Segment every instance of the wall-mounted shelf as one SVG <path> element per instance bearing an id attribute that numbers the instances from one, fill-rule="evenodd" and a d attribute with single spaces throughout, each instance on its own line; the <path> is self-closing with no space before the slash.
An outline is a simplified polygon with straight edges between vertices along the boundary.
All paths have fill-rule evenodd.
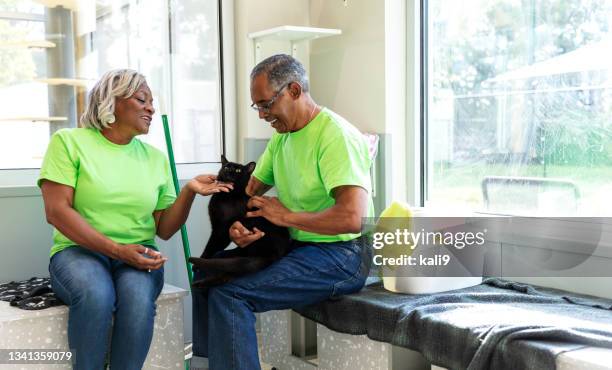
<path id="1" fill-rule="evenodd" d="M 247 34 L 248 37 L 255 40 L 255 42 L 259 42 L 269 40 L 297 42 L 311 40 L 326 37 L 339 35 L 343 32 L 339 29 L 333 29 L 309 27 L 293 26 L 286 25 Z"/>
<path id="2" fill-rule="evenodd" d="M 51 85 L 66 85 L 80 87 L 86 87 L 95 81 L 95 80 L 79 78 L 41 78 L 34 81 L 44 83 Z"/>
<path id="3" fill-rule="evenodd" d="M 15 41 L 6 41 L 0 42 L 0 48 L 52 48 L 57 47 L 55 43 L 45 40 L 19 40 Z"/>
<path id="4" fill-rule="evenodd" d="M 33 116 L 22 116 L 18 117 L 12 117 L 0 118 L 0 122 L 15 121 L 19 121 L 40 122 L 62 122 L 67 121 L 67 117 L 61 117 L 57 116 L 53 117 Z"/>
<path id="5" fill-rule="evenodd" d="M 291 54 L 294 57 L 298 57 L 298 44 L 305 41 L 309 41 L 326 37 L 339 35 L 343 32 L 339 29 L 333 29 L 285 25 L 247 34 L 254 44 L 255 64 L 262 60 L 261 56 L 262 52 L 262 43 L 268 41 L 273 41 L 290 42 Z"/>

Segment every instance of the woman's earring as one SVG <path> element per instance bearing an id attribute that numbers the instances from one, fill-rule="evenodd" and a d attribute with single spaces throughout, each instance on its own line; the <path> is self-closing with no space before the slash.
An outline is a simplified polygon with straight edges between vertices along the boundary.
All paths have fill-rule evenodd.
<path id="1" fill-rule="evenodd" d="M 103 120 L 106 124 L 111 124 L 115 122 L 115 118 L 114 114 L 109 114 L 105 116 Z"/>

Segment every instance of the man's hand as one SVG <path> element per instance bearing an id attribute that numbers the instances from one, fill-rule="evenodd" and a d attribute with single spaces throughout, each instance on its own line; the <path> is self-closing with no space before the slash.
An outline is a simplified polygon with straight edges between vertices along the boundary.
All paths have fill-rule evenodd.
<path id="1" fill-rule="evenodd" d="M 259 239 L 266 234 L 256 228 L 251 231 L 244 227 L 238 220 L 231 225 L 229 232 L 230 239 L 237 245 L 242 248 L 246 247 L 253 242 Z"/>
<path id="2" fill-rule="evenodd" d="M 255 208 L 258 210 L 247 212 L 246 217 L 258 217 L 260 216 L 265 218 L 272 223 L 279 226 L 288 226 L 284 220 L 284 216 L 292 212 L 280 202 L 277 197 L 261 196 L 253 196 L 247 204 L 248 209 Z"/>
<path id="3" fill-rule="evenodd" d="M 199 194 L 204 195 L 209 195 L 220 192 L 229 192 L 233 189 L 233 185 L 229 183 L 225 183 L 216 181 L 216 175 L 206 174 L 204 175 L 200 175 L 189 181 L 186 186 L 192 191 Z"/>

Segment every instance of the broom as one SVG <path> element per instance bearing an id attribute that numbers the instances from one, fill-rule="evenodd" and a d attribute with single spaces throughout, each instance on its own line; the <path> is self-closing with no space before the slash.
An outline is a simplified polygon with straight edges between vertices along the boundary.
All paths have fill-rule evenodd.
<path id="1" fill-rule="evenodd" d="M 165 112 L 165 108 L 163 104 L 161 104 L 162 115 L 161 115 L 163 124 L 168 156 L 176 195 L 178 196 L 180 190 L 173 151 L 172 142 L 167 115 Z M 180 229 L 184 255 L 190 288 L 193 281 L 193 273 L 191 264 L 188 261 L 191 256 L 191 254 L 186 225 L 182 224 Z"/>

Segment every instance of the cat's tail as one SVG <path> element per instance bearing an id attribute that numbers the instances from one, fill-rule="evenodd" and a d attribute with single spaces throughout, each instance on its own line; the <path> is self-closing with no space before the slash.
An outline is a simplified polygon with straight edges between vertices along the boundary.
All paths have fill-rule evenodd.
<path id="1" fill-rule="evenodd" d="M 258 271 L 266 267 L 278 259 L 275 257 L 239 257 L 217 258 L 204 258 L 192 257 L 188 260 L 197 268 L 204 271 L 209 271 L 211 270 L 219 272 L 225 272 L 240 275 Z"/>

